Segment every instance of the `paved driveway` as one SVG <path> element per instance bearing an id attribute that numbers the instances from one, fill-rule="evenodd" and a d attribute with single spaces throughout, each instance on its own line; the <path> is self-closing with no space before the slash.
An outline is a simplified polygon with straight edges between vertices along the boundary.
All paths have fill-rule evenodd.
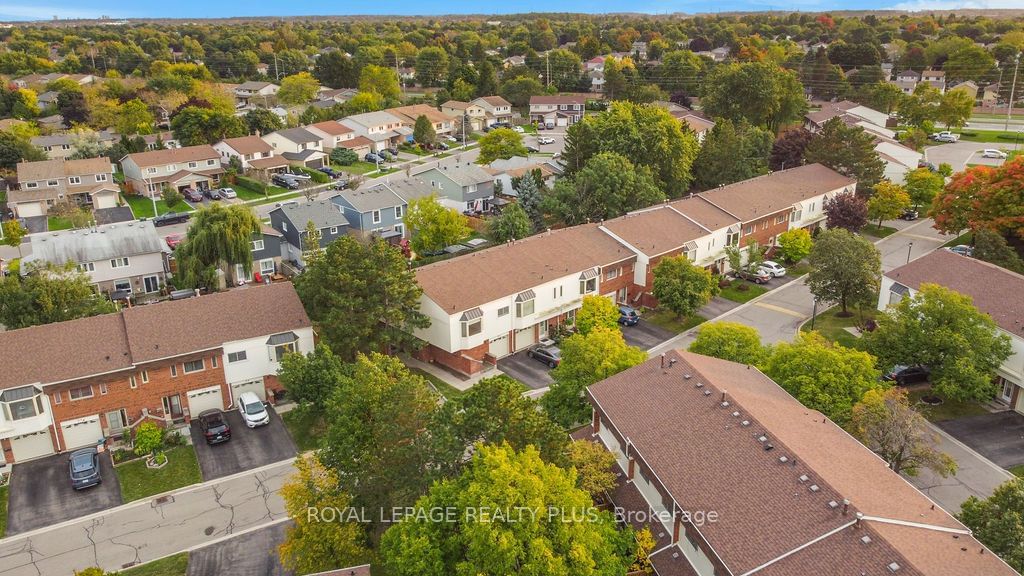
<path id="1" fill-rule="evenodd" d="M 937 166 L 943 163 L 949 163 L 955 171 L 962 171 L 967 164 L 981 164 L 993 166 L 1001 165 L 1004 161 L 1000 159 L 983 158 L 980 151 L 989 148 L 1000 149 L 1008 151 L 1013 149 L 1013 142 L 988 143 L 961 141 L 953 143 L 931 145 L 925 148 L 925 159 Z"/>
<path id="2" fill-rule="evenodd" d="M 7 535 L 12 535 L 59 523 L 121 505 L 122 501 L 119 483 L 108 452 L 100 455 L 102 481 L 100 485 L 79 491 L 74 490 L 70 485 L 67 462 L 69 454 L 65 453 L 14 465 L 10 484 Z"/>
<path id="3" fill-rule="evenodd" d="M 284 540 L 286 531 L 291 522 L 284 522 L 263 528 L 193 551 L 189 555 L 187 576 L 283 576 L 292 574 L 285 571 L 279 562 L 277 548 Z"/>
<path id="4" fill-rule="evenodd" d="M 674 337 L 677 334 L 645 321 L 641 319 L 635 326 L 622 326 L 621 330 L 626 343 L 646 351 Z"/>
<path id="5" fill-rule="evenodd" d="M 548 387 L 553 381 L 550 375 L 550 368 L 535 359 L 527 357 L 526 350 L 517 353 L 498 360 L 497 366 L 500 371 L 518 380 L 534 390 Z"/>
<path id="6" fill-rule="evenodd" d="M 981 454 L 996 464 L 1004 468 L 1024 464 L 1024 416 L 1014 411 L 1005 411 L 996 413 L 975 416 L 939 422 L 938 426 L 955 438 Z"/>
<path id="7" fill-rule="evenodd" d="M 197 423 L 191 427 L 191 436 L 197 455 L 204 481 L 227 476 L 290 458 L 296 455 L 296 449 L 278 414 L 270 409 L 271 421 L 269 425 L 250 429 L 246 427 L 237 411 L 233 409 L 224 413 L 233 434 L 230 441 L 211 446 L 207 444 Z"/>

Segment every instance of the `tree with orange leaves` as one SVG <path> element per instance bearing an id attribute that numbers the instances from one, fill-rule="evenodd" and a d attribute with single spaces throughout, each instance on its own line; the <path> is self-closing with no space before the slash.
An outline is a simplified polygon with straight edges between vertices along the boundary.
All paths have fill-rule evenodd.
<path id="1" fill-rule="evenodd" d="M 1016 235 L 1024 239 L 1024 157 L 1018 157 L 997 168 L 977 165 L 955 175 L 942 193 L 937 196 L 933 204 L 931 214 L 935 221 L 935 228 L 946 233 L 957 233 L 966 229 L 975 230 L 987 228 L 1006 236 Z"/>

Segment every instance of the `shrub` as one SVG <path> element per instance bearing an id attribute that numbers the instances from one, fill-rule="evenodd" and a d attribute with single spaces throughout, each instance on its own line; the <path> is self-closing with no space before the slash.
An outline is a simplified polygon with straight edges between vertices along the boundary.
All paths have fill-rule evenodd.
<path id="1" fill-rule="evenodd" d="M 134 446 L 134 450 L 137 455 L 144 455 L 154 453 L 163 446 L 165 430 L 150 422 L 145 422 L 139 426 L 135 433 Z"/>
<path id="2" fill-rule="evenodd" d="M 301 172 L 310 176 L 313 182 L 322 184 L 323 183 L 327 183 L 330 181 L 330 177 L 324 173 L 317 170 L 304 167 L 294 167 Z"/>
<path id="3" fill-rule="evenodd" d="M 266 195 L 267 193 L 267 185 L 259 180 L 243 176 L 236 176 L 236 183 L 241 186 L 248 188 L 258 193 Z"/>
<path id="4" fill-rule="evenodd" d="M 359 160 L 358 154 L 351 150 L 341 147 L 333 149 L 330 155 L 330 160 L 334 163 L 344 166 L 348 166 L 353 164 Z"/>
<path id="5" fill-rule="evenodd" d="M 779 237 L 779 247 L 783 257 L 788 263 L 794 263 L 806 258 L 809 254 L 813 244 L 811 235 L 806 229 L 795 229 L 783 233 Z"/>

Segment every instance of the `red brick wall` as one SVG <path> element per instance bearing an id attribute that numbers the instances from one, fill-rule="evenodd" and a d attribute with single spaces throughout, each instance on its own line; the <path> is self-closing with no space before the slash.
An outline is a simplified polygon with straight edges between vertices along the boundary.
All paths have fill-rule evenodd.
<path id="1" fill-rule="evenodd" d="M 479 372 L 484 368 L 482 362 L 489 349 L 489 344 L 485 342 L 475 347 L 451 353 L 430 344 L 416 352 L 413 356 L 422 361 L 440 364 L 463 374 L 469 375 Z"/>
<path id="2" fill-rule="evenodd" d="M 633 281 L 635 262 L 632 261 L 604 267 L 602 269 L 602 274 L 599 289 L 600 294 L 604 295 L 618 291 L 623 288 L 627 288 L 627 301 L 631 300 L 636 292 Z M 621 273 L 617 277 L 610 280 L 606 280 L 608 271 L 617 268 L 621 268 Z"/>
<path id="3" fill-rule="evenodd" d="M 227 402 L 230 398 L 223 371 L 222 351 L 220 349 L 138 366 L 137 370 L 79 380 L 57 388 L 48 388 L 54 421 L 59 432 L 60 422 L 71 419 L 100 414 L 101 425 L 107 429 L 106 413 L 124 408 L 131 423 L 141 418 L 143 408 L 147 409 L 150 415 L 158 419 L 164 416 L 162 397 L 178 394 L 184 412 L 188 414 L 187 392 L 217 385 L 221 386 L 223 402 Z M 69 389 L 91 384 L 93 391 L 93 397 L 85 399 L 70 401 Z M 202 358 L 206 367 L 203 371 L 184 374 L 183 363 Z M 171 377 L 170 367 L 173 363 L 177 368 L 177 377 Z M 137 385 L 133 390 L 130 384 L 130 377 L 134 373 Z M 142 370 L 148 373 L 148 382 L 142 382 Z M 54 395 L 61 393 L 61 404 L 56 404 Z M 106 388 L 105 395 L 100 389 L 104 384 Z M 63 436 L 59 440 L 63 447 Z M 215 360 L 218 366 L 213 366 Z"/>
<path id="4" fill-rule="evenodd" d="M 742 228 L 742 235 L 740 241 L 740 246 L 746 246 L 756 240 L 760 246 L 768 246 L 771 238 L 780 234 L 788 230 L 790 214 L 792 209 L 786 211 L 748 222 L 743 223 Z M 753 229 L 748 236 L 747 231 L 752 225 Z M 782 219 L 782 223 L 775 223 L 778 218 Z"/>

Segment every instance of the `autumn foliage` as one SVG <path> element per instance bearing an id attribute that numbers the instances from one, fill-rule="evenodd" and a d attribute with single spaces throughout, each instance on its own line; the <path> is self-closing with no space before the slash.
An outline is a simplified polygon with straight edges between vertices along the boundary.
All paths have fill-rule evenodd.
<path id="1" fill-rule="evenodd" d="M 956 233 L 966 229 L 975 230 L 985 228 L 994 230 L 1006 236 L 1016 235 L 1024 239 L 1024 155 L 1014 159 L 997 168 L 985 166 L 975 166 L 955 175 L 942 193 L 934 201 L 931 214 L 935 221 L 935 228 L 945 233 Z"/>

